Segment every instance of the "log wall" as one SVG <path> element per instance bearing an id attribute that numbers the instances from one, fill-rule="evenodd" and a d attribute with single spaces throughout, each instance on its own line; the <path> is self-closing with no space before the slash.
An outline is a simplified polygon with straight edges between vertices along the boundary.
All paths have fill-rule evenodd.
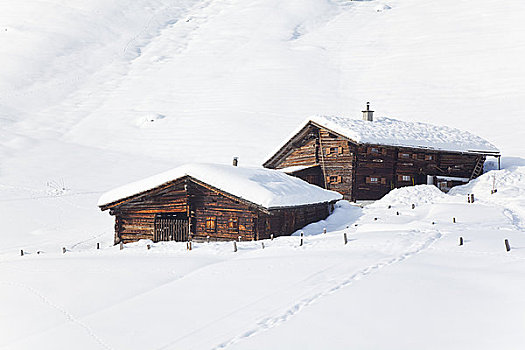
<path id="1" fill-rule="evenodd" d="M 286 146 L 291 150 L 266 163 L 267 168 L 284 168 L 296 165 L 318 165 L 319 168 L 306 169 L 291 174 L 311 183 L 319 185 L 324 188 L 337 191 L 342 194 L 346 200 L 375 200 L 381 198 L 392 189 L 401 187 L 427 183 L 427 175 L 469 178 L 479 176 L 474 171 L 479 161 L 482 165 L 485 159 L 482 155 L 447 152 L 409 148 L 364 144 L 357 145 L 351 140 L 321 127 L 312 125 L 298 136 L 303 139 L 294 139 Z M 309 176 L 316 172 L 322 176 L 322 181 L 314 181 L 315 177 Z"/>
<path id="2" fill-rule="evenodd" d="M 270 214 L 261 214 L 259 217 L 259 239 L 268 239 L 272 233 L 275 237 L 289 235 L 309 224 L 315 222 L 325 219 L 333 209 L 333 203 L 322 203 L 318 204 L 297 207 L 278 209 L 270 209 Z"/>
<path id="3" fill-rule="evenodd" d="M 155 216 L 161 213 L 187 213 L 188 208 L 186 192 L 184 188 L 184 183 L 180 182 L 163 189 L 152 192 L 147 196 L 143 196 L 125 203 L 112 209 L 112 213 L 116 216 L 115 233 L 115 245 L 121 241 L 126 243 L 143 239 L 149 239 L 154 240 Z"/>
<path id="4" fill-rule="evenodd" d="M 206 188 L 194 183 L 190 183 L 189 187 L 190 197 L 190 207 L 194 228 L 192 231 L 192 238 L 196 240 L 206 240 L 208 235 L 213 240 L 237 240 L 240 235 L 242 240 L 249 240 L 256 239 L 257 229 L 258 210 L 254 207 L 227 197 L 219 192 Z M 215 221 L 214 228 L 206 225 L 206 221 Z"/>

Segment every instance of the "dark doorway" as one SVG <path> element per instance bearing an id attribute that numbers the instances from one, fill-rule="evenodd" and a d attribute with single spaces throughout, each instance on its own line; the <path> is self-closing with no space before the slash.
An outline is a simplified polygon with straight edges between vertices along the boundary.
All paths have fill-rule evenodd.
<path id="1" fill-rule="evenodd" d="M 427 184 L 427 175 L 423 174 L 419 174 L 415 176 L 415 184 L 418 185 L 423 184 Z"/>
<path id="2" fill-rule="evenodd" d="M 163 214 L 157 214 L 155 218 L 154 229 L 155 229 L 154 236 L 154 242 L 163 241 L 187 241 L 189 237 L 189 222 L 187 217 L 185 213 L 167 213 Z"/>

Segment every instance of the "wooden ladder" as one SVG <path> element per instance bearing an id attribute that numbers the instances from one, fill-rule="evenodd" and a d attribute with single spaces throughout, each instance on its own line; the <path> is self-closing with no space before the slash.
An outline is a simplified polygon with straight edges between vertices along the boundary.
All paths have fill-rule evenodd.
<path id="1" fill-rule="evenodd" d="M 483 167 L 485 159 L 485 157 L 479 157 L 477 161 L 476 165 L 470 177 L 470 180 L 474 179 L 481 175 L 483 172 Z"/>

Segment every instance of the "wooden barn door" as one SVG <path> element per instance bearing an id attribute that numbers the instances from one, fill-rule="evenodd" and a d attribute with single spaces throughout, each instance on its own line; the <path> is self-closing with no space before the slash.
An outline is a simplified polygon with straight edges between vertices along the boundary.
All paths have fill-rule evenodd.
<path id="1" fill-rule="evenodd" d="M 173 214 L 157 214 L 155 218 L 155 228 L 154 241 L 187 241 L 189 236 L 189 223 L 188 219 L 186 215 L 182 213 L 177 213 Z"/>

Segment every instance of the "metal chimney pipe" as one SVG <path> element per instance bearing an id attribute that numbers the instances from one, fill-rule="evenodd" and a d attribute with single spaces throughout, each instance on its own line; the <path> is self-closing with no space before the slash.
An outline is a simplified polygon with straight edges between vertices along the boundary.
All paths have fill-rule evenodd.
<path id="1" fill-rule="evenodd" d="M 362 111 L 363 115 L 363 120 L 368 121 L 373 121 L 373 115 L 374 111 L 371 111 L 370 108 L 370 102 L 367 102 L 366 106 L 366 110 Z"/>

